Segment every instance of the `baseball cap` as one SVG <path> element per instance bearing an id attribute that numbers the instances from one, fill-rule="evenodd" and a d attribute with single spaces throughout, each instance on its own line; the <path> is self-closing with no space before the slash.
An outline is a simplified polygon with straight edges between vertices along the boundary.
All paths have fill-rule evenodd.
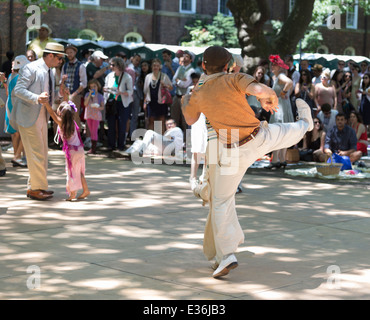
<path id="1" fill-rule="evenodd" d="M 224 48 L 220 46 L 212 46 L 207 48 L 204 52 L 203 56 L 203 60 L 204 64 L 208 67 L 214 66 L 215 67 L 221 67 L 226 65 L 232 58 L 232 54 L 230 53 Z"/>
<path id="2" fill-rule="evenodd" d="M 95 50 L 91 56 L 93 58 L 95 58 L 108 59 L 108 55 L 107 57 L 102 51 L 98 50 L 96 50 L 96 52 Z"/>

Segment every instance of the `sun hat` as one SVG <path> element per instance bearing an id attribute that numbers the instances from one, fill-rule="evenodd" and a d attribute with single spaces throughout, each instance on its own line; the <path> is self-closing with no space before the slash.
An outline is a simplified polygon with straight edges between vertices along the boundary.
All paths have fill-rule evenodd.
<path id="1" fill-rule="evenodd" d="M 46 45 L 45 49 L 43 50 L 44 52 L 58 54 L 65 55 L 64 46 L 61 44 L 54 42 L 48 42 Z"/>
<path id="2" fill-rule="evenodd" d="M 93 52 L 91 56 L 92 58 L 96 58 L 105 59 L 103 60 L 108 59 L 108 55 L 107 57 L 102 51 L 98 50 L 97 50 Z"/>
<path id="3" fill-rule="evenodd" d="M 287 70 L 289 69 L 289 66 L 285 64 L 283 60 L 281 59 L 279 55 L 270 55 L 269 58 L 270 62 L 276 65 L 278 65 L 278 66 Z"/>
<path id="4" fill-rule="evenodd" d="M 232 54 L 230 53 L 224 48 L 220 46 L 211 46 L 206 49 L 203 54 L 203 60 L 204 64 L 208 67 L 212 66 L 217 67 L 221 67 L 226 65 L 232 58 Z"/>
<path id="5" fill-rule="evenodd" d="M 18 70 L 25 66 L 26 64 L 30 63 L 30 62 L 25 55 L 18 55 L 14 60 L 13 68 L 14 70 Z"/>
<path id="6" fill-rule="evenodd" d="M 47 24 L 43 23 L 43 25 L 42 23 L 39 29 L 39 30 L 43 28 L 47 29 L 49 34 L 49 36 L 52 32 L 52 30 Z"/>

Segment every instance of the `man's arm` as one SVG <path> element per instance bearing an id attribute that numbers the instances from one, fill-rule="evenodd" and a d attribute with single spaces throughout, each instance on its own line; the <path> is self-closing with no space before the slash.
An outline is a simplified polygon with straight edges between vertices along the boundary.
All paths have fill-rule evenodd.
<path id="1" fill-rule="evenodd" d="M 193 106 L 196 106 L 196 103 L 191 105 L 189 105 L 192 94 L 187 94 L 182 97 L 182 104 L 181 106 L 183 114 L 187 124 L 190 125 L 194 124 L 199 118 L 199 117 L 201 113 Z"/>
<path id="2" fill-rule="evenodd" d="M 19 71 L 19 77 L 18 77 L 16 85 L 14 89 L 15 96 L 26 102 L 30 104 L 38 104 L 39 95 L 32 92 L 28 90 L 31 84 L 35 81 L 36 73 L 31 70 L 26 66 Z"/>
<path id="3" fill-rule="evenodd" d="M 277 111 L 278 107 L 278 98 L 274 90 L 267 86 L 263 84 L 256 82 L 252 82 L 247 86 L 246 91 L 247 95 L 253 95 L 257 97 L 257 99 L 261 104 L 262 108 L 272 113 Z"/>

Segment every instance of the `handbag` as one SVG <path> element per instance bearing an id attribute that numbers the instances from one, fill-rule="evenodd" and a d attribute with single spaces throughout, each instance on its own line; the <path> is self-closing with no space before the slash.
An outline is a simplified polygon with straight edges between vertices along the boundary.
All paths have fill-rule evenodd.
<path id="1" fill-rule="evenodd" d="M 172 104 L 173 101 L 172 98 L 170 91 L 166 88 L 162 86 L 161 87 L 161 97 L 162 95 L 161 103 L 164 104 Z"/>
<path id="2" fill-rule="evenodd" d="M 114 97 L 108 99 L 105 106 L 106 106 L 106 115 L 111 116 L 113 116 L 117 114 L 117 106 L 116 95 L 114 95 Z M 118 90 L 119 88 L 123 77 L 123 73 L 120 77 L 118 84 Z"/>
<path id="3" fill-rule="evenodd" d="M 106 103 L 105 108 L 106 106 L 106 115 L 111 116 L 116 115 L 117 111 L 116 105 L 116 101 L 115 98 L 109 98 Z"/>

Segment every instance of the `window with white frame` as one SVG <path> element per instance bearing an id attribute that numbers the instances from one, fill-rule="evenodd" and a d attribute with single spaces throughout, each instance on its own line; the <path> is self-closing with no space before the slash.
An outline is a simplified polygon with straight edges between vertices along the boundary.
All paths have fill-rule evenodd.
<path id="1" fill-rule="evenodd" d="M 346 18 L 346 27 L 350 29 L 357 29 L 358 17 L 358 0 L 356 0 L 353 6 L 352 6 L 347 9 Z"/>
<path id="2" fill-rule="evenodd" d="M 196 13 L 196 0 L 180 0 L 180 13 Z"/>
<path id="3" fill-rule="evenodd" d="M 94 5 L 99 6 L 100 4 L 100 0 L 80 0 L 80 4 Z"/>
<path id="4" fill-rule="evenodd" d="M 139 34 L 135 32 L 129 32 L 131 33 L 127 33 L 124 37 L 124 42 L 133 42 L 137 43 L 142 42 L 142 36 Z"/>
<path id="5" fill-rule="evenodd" d="M 350 46 L 351 47 L 348 47 L 345 49 L 343 54 L 345 55 L 354 56 L 356 53 L 354 48 Z"/>
<path id="6" fill-rule="evenodd" d="M 27 30 L 26 35 L 26 44 L 28 45 L 30 42 L 38 37 L 38 29 L 34 28 L 31 28 Z"/>
<path id="7" fill-rule="evenodd" d="M 322 45 L 318 47 L 316 51 L 318 52 L 316 53 L 324 54 L 328 54 L 329 52 L 329 50 L 327 46 L 323 45 Z"/>
<path id="8" fill-rule="evenodd" d="M 230 16 L 232 15 L 230 11 L 227 6 L 227 4 L 228 0 L 218 0 L 218 12 L 222 13 L 223 15 Z"/>
<path id="9" fill-rule="evenodd" d="M 136 9 L 142 9 L 142 11 L 145 7 L 145 0 L 126 0 L 126 6 L 127 8 Z"/>

